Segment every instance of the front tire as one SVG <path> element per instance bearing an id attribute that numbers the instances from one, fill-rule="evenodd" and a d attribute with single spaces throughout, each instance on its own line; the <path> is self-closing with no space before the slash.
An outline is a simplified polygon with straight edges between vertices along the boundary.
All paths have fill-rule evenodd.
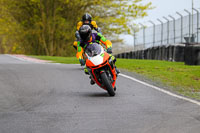
<path id="1" fill-rule="evenodd" d="M 115 92 L 113 87 L 112 86 L 112 85 L 107 76 L 105 72 L 101 73 L 101 78 L 104 85 L 107 90 L 108 94 L 111 96 L 115 96 Z"/>

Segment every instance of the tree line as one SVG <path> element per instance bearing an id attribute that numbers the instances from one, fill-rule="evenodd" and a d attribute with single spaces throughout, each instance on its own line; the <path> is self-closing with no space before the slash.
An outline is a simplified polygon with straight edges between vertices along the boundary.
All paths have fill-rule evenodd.
<path id="1" fill-rule="evenodd" d="M 61 56 L 70 56 L 74 55 L 75 50 L 73 49 L 72 44 L 75 39 L 74 34 L 76 30 L 76 26 L 77 22 L 81 20 L 82 15 L 85 13 L 89 13 L 93 16 L 93 20 L 97 22 L 98 26 L 102 29 L 104 35 L 108 37 L 109 39 L 116 40 L 117 36 L 122 33 L 130 33 L 130 26 L 127 25 L 133 20 L 147 15 L 146 11 L 152 8 L 150 3 L 142 4 L 142 0 L 132 0 L 134 1 L 126 0 L 60 0 L 0 0 L 0 53 L 10 53 L 25 54 L 38 55 Z"/>

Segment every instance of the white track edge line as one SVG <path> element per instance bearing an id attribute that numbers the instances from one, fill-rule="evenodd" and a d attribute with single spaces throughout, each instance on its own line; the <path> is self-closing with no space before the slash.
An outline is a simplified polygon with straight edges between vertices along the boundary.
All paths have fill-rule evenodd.
<path id="1" fill-rule="evenodd" d="M 159 91 L 169 95 L 180 99 L 185 100 L 198 105 L 200 106 L 200 102 L 187 98 L 173 93 L 158 87 L 151 85 L 147 83 L 134 78 L 126 75 L 124 74 L 118 74 L 121 76 L 129 79 L 135 81 L 144 85 L 152 88 Z"/>

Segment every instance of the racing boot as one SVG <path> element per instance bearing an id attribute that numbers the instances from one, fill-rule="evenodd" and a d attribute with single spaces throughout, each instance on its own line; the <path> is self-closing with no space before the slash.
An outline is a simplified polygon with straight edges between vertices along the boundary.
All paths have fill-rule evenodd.
<path id="1" fill-rule="evenodd" d="M 116 60 L 115 56 L 111 55 L 111 60 L 112 58 L 114 65 L 116 61 Z"/>
<path id="2" fill-rule="evenodd" d="M 89 75 L 88 69 L 87 69 L 85 65 L 84 70 L 85 74 Z"/>
<path id="3" fill-rule="evenodd" d="M 117 75 L 120 73 L 120 70 L 116 68 L 118 67 L 115 66 L 115 68 Z"/>
<path id="4" fill-rule="evenodd" d="M 90 79 L 90 84 L 92 85 L 96 84 L 95 83 L 91 78 L 91 76 L 89 77 L 91 80 Z"/>
<path id="5" fill-rule="evenodd" d="M 90 84 L 93 85 L 96 83 L 91 79 Z"/>

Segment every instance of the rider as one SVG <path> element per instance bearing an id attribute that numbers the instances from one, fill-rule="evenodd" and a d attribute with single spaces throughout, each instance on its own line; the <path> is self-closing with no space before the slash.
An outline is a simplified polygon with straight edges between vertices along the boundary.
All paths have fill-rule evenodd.
<path id="1" fill-rule="evenodd" d="M 81 38 L 77 43 L 77 52 L 76 56 L 79 60 L 79 61 L 82 66 L 85 65 L 85 60 L 84 60 L 82 55 L 83 55 L 84 50 L 86 47 L 86 46 L 91 44 L 95 42 L 99 43 L 100 42 L 106 46 L 107 52 L 108 53 L 109 53 L 111 57 L 115 64 L 116 60 L 115 57 L 111 55 L 112 53 L 112 45 L 111 41 L 107 40 L 101 33 L 92 33 L 92 31 L 90 27 L 91 26 L 85 25 L 83 25 L 79 30 L 80 38 Z M 85 66 L 84 70 L 87 75 L 88 73 L 88 71 L 86 67 Z M 117 74 L 121 72 L 116 68 L 116 70 Z M 94 84 L 94 82 L 95 81 L 91 80 L 91 84 Z"/>
<path id="2" fill-rule="evenodd" d="M 82 25 L 88 25 L 92 28 L 90 29 L 93 29 L 99 33 L 101 33 L 102 35 L 101 29 L 97 26 L 96 21 L 94 21 L 92 20 L 92 16 L 89 14 L 87 13 L 82 16 L 82 21 L 79 21 L 77 24 L 77 30 L 75 34 L 75 36 L 77 39 L 78 40 L 74 42 L 73 46 L 76 50 L 77 48 L 77 41 L 81 39 L 80 37 L 79 30 Z"/>

